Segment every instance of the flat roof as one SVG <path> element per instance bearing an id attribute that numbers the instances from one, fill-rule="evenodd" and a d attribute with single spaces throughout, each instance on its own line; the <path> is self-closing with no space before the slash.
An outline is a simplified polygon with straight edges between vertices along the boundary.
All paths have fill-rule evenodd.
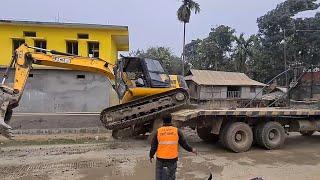
<path id="1" fill-rule="evenodd" d="M 12 20 L 0 19 L 0 26 L 1 24 L 10 25 L 18 25 L 35 26 L 54 27 L 61 27 L 61 26 L 73 28 L 81 28 L 100 29 L 119 30 L 124 30 L 128 31 L 128 26 L 110 25 L 94 24 L 76 23 L 70 23 L 52 22 L 48 22 L 30 21 Z"/>

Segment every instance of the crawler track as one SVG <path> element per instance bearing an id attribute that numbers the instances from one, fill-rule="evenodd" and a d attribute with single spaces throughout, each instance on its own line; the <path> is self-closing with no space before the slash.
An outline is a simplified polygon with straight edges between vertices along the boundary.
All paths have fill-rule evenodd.
<path id="1" fill-rule="evenodd" d="M 180 109 L 188 105 L 189 103 L 189 95 L 186 90 L 181 88 L 182 89 L 177 89 L 162 93 L 135 100 L 131 102 L 111 107 L 103 110 L 100 115 L 100 119 L 107 129 L 113 130 L 117 130 L 127 128 L 133 125 L 145 124 L 152 121 L 156 117 L 160 115 L 170 113 Z"/>

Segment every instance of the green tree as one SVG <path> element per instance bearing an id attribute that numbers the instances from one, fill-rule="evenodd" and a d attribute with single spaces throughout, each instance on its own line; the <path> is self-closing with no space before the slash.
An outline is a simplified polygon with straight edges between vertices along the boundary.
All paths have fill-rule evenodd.
<path id="1" fill-rule="evenodd" d="M 292 57 L 298 65 L 299 64 L 305 64 L 305 66 L 318 65 L 319 65 L 320 53 L 320 13 L 318 13 L 313 17 L 303 19 L 299 19 L 295 20 L 296 29 L 297 29 L 293 37 L 289 39 L 289 43 L 291 44 L 291 51 L 295 51 L 294 57 Z"/>
<path id="2" fill-rule="evenodd" d="M 222 70 L 229 71 L 233 70 L 231 62 L 232 45 L 234 41 L 234 36 L 235 30 L 232 28 L 227 26 L 221 25 L 216 28 L 212 28 L 207 38 L 190 41 L 192 42 L 188 44 L 187 43 L 185 53 L 187 61 L 193 65 L 193 68 L 199 69 L 218 70 Z"/>
<path id="3" fill-rule="evenodd" d="M 239 37 L 235 37 L 235 40 L 236 44 L 233 56 L 234 62 L 233 62 L 235 67 L 234 67 L 237 72 L 247 73 L 248 69 L 248 62 L 253 54 L 252 53 L 252 49 L 253 43 L 255 36 L 252 36 L 247 39 L 246 40 L 243 33 L 241 33 Z"/>
<path id="4" fill-rule="evenodd" d="M 201 52 L 203 40 L 202 39 L 198 39 L 196 40 L 192 40 L 190 43 L 186 44 L 185 49 L 185 56 L 187 59 L 187 63 L 188 61 L 191 65 L 192 63 L 192 68 L 201 69 L 202 69 L 203 65 L 203 61 L 204 62 L 202 58 L 203 56 L 202 52 Z"/>
<path id="5" fill-rule="evenodd" d="M 319 4 L 314 0 L 288 0 L 282 3 L 281 3 L 274 9 L 270 11 L 265 15 L 261 17 L 257 20 L 259 30 L 258 34 L 261 38 L 262 50 L 269 62 L 260 64 L 262 69 L 266 69 L 268 67 L 262 67 L 267 65 L 270 69 L 270 73 L 271 77 L 276 75 L 283 71 L 291 65 L 298 61 L 307 62 L 313 56 L 315 51 L 310 42 L 310 39 L 313 43 L 315 41 L 311 39 L 310 33 L 309 35 L 303 34 L 297 34 L 296 29 L 300 28 L 307 29 L 311 28 L 307 24 L 311 22 L 305 23 L 310 20 L 295 19 L 294 16 L 299 13 L 308 10 L 313 10 L 318 8 Z M 285 69 L 284 65 L 286 61 L 288 65 Z"/>
<path id="6" fill-rule="evenodd" d="M 130 56 L 135 56 L 140 57 L 154 59 L 160 60 L 162 64 L 167 70 L 169 74 L 181 74 L 181 67 L 179 67 L 179 65 L 181 61 L 181 59 L 175 55 L 173 53 L 171 49 L 167 47 L 151 47 L 146 50 L 146 51 L 138 49 L 137 51 L 131 52 Z"/>
<path id="7" fill-rule="evenodd" d="M 249 38 L 251 38 L 252 42 L 250 49 L 250 54 L 249 59 L 247 62 L 247 70 L 246 74 L 250 76 L 253 79 L 257 80 L 261 82 L 266 82 L 273 78 L 273 74 L 269 72 L 273 71 L 269 58 L 264 51 L 264 48 L 262 44 L 261 39 L 258 35 L 253 35 Z"/>
<path id="8" fill-rule="evenodd" d="M 177 13 L 178 20 L 182 22 L 183 24 L 184 29 L 183 36 L 183 45 L 182 62 L 182 75 L 184 75 L 185 54 L 185 47 L 186 29 L 186 24 L 189 23 L 192 11 L 196 14 L 200 12 L 200 5 L 196 2 L 192 0 L 183 0 L 181 5 L 178 10 Z"/>

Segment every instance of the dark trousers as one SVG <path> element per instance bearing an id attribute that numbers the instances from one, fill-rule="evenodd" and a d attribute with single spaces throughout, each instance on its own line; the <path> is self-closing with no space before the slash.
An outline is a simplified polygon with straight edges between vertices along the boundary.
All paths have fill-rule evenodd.
<path id="1" fill-rule="evenodd" d="M 156 160 L 156 180 L 175 180 L 176 178 L 176 177 L 177 161 L 162 161 Z"/>

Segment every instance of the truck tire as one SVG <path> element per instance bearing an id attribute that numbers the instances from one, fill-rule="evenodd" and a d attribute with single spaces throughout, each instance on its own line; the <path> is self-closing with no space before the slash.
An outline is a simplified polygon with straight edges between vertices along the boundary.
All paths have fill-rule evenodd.
<path id="1" fill-rule="evenodd" d="M 235 122 L 225 127 L 226 128 L 224 131 L 223 140 L 222 140 L 225 147 L 230 150 L 237 153 L 248 151 L 251 147 L 253 140 L 253 133 L 251 127 L 245 123 L 241 122 Z"/>
<path id="2" fill-rule="evenodd" d="M 285 139 L 285 131 L 283 127 L 280 123 L 274 121 L 270 121 L 270 122 L 260 124 L 257 128 L 257 142 L 260 146 L 269 150 L 275 149 L 279 149 L 284 143 Z"/>
<path id="3" fill-rule="evenodd" d="M 303 136 L 311 136 L 316 132 L 314 131 L 300 131 L 300 134 Z"/>
<path id="4" fill-rule="evenodd" d="M 200 138 L 201 139 L 206 142 L 214 142 L 214 143 L 218 141 L 219 140 L 219 136 L 211 133 L 211 127 L 198 127 L 197 125 L 197 133 Z"/>
<path id="5" fill-rule="evenodd" d="M 261 123 L 257 124 L 257 125 L 253 127 L 253 138 L 254 136 L 253 140 L 253 144 L 256 145 L 260 145 L 261 144 L 259 138 L 258 137 L 259 131 L 262 127 L 262 125 L 263 127 L 265 123 Z"/>
<path id="6" fill-rule="evenodd" d="M 219 141 L 221 145 L 221 146 L 226 148 L 226 132 L 229 127 L 232 123 L 233 122 L 229 122 L 225 124 L 221 127 L 221 129 L 219 135 Z"/>

